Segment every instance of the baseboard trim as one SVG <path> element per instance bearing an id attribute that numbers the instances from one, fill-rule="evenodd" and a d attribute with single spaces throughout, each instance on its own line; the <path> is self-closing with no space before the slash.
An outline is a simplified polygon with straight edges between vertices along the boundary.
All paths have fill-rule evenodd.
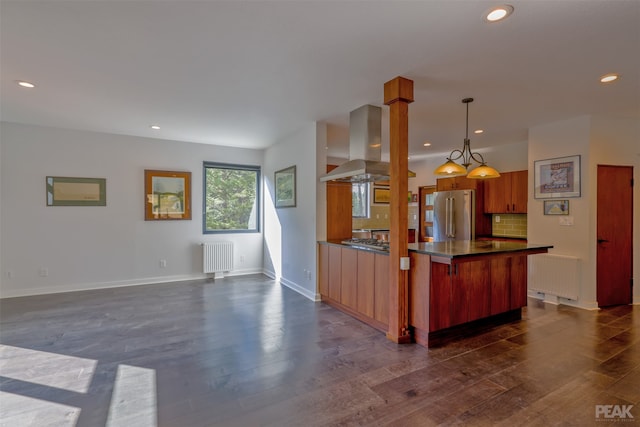
<path id="1" fill-rule="evenodd" d="M 212 274 L 197 273 L 199 274 L 164 276 L 134 279 L 129 280 L 106 282 L 100 282 L 71 286 L 60 286 L 41 288 L 2 290 L 0 298 L 3 299 L 30 296 L 62 293 L 114 288 L 130 286 L 136 286 L 165 283 L 208 279 L 212 278 Z M 237 276 L 263 273 L 262 269 L 247 269 L 245 270 L 236 270 L 224 273 L 225 277 Z"/>
<path id="2" fill-rule="evenodd" d="M 314 302 L 320 302 L 320 293 L 315 293 L 305 288 L 304 288 L 297 284 L 286 279 L 281 277 L 279 281 L 281 285 L 283 285 L 298 293 Z"/>
<path id="3" fill-rule="evenodd" d="M 590 302 L 576 301 L 565 298 L 552 295 L 548 295 L 537 291 L 528 290 L 528 297 L 539 300 L 555 305 L 564 305 L 582 309 L 587 310 L 599 310 L 599 308 L 596 301 Z"/>

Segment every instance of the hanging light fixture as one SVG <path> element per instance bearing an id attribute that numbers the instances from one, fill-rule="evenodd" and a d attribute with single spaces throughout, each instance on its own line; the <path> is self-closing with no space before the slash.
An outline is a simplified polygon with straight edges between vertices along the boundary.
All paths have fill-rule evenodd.
<path id="1" fill-rule="evenodd" d="M 466 104 L 466 135 L 464 141 L 464 146 L 462 150 L 453 150 L 447 158 L 447 162 L 438 167 L 434 172 L 435 175 L 442 176 L 454 176 L 465 175 L 469 178 L 479 179 L 496 178 L 500 176 L 499 172 L 495 169 L 487 165 L 481 154 L 472 152 L 470 148 L 470 141 L 468 137 L 468 119 L 469 103 L 473 102 L 473 98 L 466 98 L 461 101 Z M 473 169 L 467 174 L 467 170 L 473 161 L 481 165 Z M 463 163 L 459 164 L 454 161 L 461 159 Z"/>

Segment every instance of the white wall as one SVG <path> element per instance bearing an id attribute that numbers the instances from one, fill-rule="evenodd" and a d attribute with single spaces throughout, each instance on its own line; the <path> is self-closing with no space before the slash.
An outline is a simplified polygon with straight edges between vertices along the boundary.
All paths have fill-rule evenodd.
<path id="1" fill-rule="evenodd" d="M 312 300 L 320 300 L 316 287 L 316 249 L 317 189 L 319 185 L 316 158 L 318 134 L 323 134 L 316 123 L 309 123 L 308 125 L 265 150 L 264 162 L 265 186 L 265 231 L 264 268 L 268 275 L 280 280 L 280 283 L 293 289 Z M 289 167 L 296 165 L 297 175 L 296 207 L 274 209 L 273 180 L 275 171 Z"/>
<path id="2" fill-rule="evenodd" d="M 474 150 L 472 140 L 471 145 L 472 151 L 481 153 L 487 164 L 495 168 L 499 171 L 506 172 L 528 169 L 527 158 L 527 141 L 523 141 L 480 150 Z M 419 186 L 431 185 L 435 185 L 437 177 L 432 172 L 445 161 L 449 153 L 429 155 L 429 156 L 414 160 L 409 160 L 409 169 L 416 172 L 416 177 L 409 179 L 409 190 L 417 194 Z"/>
<path id="3" fill-rule="evenodd" d="M 0 236 L 0 293 L 4 297 L 196 278 L 203 278 L 200 242 L 215 240 L 229 240 L 235 243 L 234 275 L 262 271 L 262 233 L 213 235 L 202 235 L 202 170 L 204 161 L 262 165 L 263 151 L 234 148 L 5 123 L 0 123 L 1 152 L 0 181 L 2 198 Z M 144 221 L 144 169 L 192 171 L 192 220 L 159 222 Z M 99 177 L 107 178 L 107 207 L 47 207 L 45 203 L 45 176 Z M 167 259 L 167 268 L 160 268 L 159 259 Z M 48 276 L 41 277 L 38 270 L 48 268 Z"/>
<path id="4" fill-rule="evenodd" d="M 533 192 L 534 173 L 529 173 L 528 230 L 529 241 L 536 243 L 547 243 L 555 246 L 549 253 L 574 256 L 581 259 L 581 281 L 578 301 L 559 300 L 567 304 L 575 305 L 585 308 L 596 308 L 596 228 L 597 164 L 634 165 L 634 175 L 637 182 L 640 167 L 639 158 L 640 151 L 638 144 L 640 134 L 638 120 L 631 119 L 582 116 L 568 120 L 543 125 L 532 128 L 529 133 L 529 170 L 533 171 L 535 160 L 540 160 L 575 155 L 581 155 L 581 197 L 570 199 L 570 211 L 574 221 L 574 226 L 560 226 L 558 217 L 543 215 L 542 201 L 534 198 Z M 638 242 L 640 219 L 640 210 L 638 206 L 640 191 L 637 184 L 634 188 L 634 276 L 638 276 L 640 250 Z M 634 300 L 637 304 L 640 300 L 640 287 L 635 279 Z"/>

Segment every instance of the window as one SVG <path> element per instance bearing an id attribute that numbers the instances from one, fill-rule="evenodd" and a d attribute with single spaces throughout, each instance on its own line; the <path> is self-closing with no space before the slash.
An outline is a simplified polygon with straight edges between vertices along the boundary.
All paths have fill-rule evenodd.
<path id="1" fill-rule="evenodd" d="M 352 216 L 358 218 L 368 218 L 370 213 L 369 209 L 370 205 L 369 200 L 370 187 L 369 183 L 353 183 L 352 186 Z"/>
<path id="2" fill-rule="evenodd" d="M 259 203 L 260 197 L 259 187 L 260 179 L 260 166 L 251 166 L 204 162 L 203 207 L 204 211 L 203 220 L 203 233 L 256 232 L 260 231 Z"/>

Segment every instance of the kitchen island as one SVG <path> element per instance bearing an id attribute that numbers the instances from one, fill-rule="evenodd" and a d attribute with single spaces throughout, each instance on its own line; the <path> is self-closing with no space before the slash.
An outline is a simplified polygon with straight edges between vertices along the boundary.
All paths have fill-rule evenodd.
<path id="1" fill-rule="evenodd" d="M 521 318 L 521 308 L 527 305 L 527 256 L 546 252 L 553 246 L 518 242 L 469 240 L 464 241 L 417 243 L 408 245 L 410 259 L 408 309 L 409 328 L 414 341 L 428 347 L 444 342 L 458 335 L 494 324 Z M 319 242 L 319 287 L 323 301 L 383 331 L 388 324 L 388 293 L 389 257 L 385 251 L 351 247 L 337 241 Z"/>

